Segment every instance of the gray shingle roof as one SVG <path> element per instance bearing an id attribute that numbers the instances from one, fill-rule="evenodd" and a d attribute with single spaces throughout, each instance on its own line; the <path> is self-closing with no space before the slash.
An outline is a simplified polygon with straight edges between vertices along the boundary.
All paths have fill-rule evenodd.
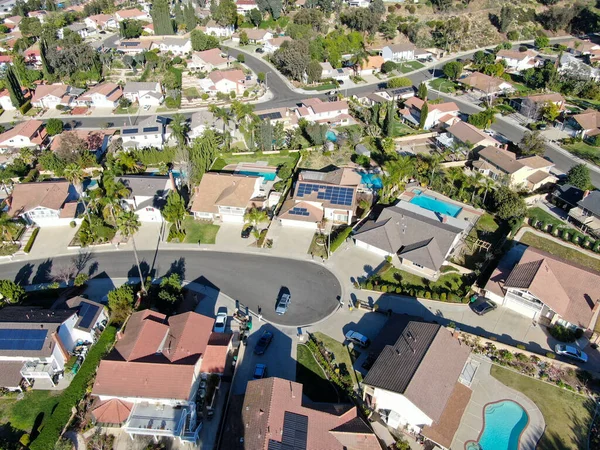
<path id="1" fill-rule="evenodd" d="M 118 178 L 130 191 L 130 199 L 134 196 L 140 196 L 153 197 L 151 196 L 163 197 L 167 190 L 167 182 L 169 178 L 168 176 L 145 176 L 123 176 Z"/>
<path id="2" fill-rule="evenodd" d="M 586 209 L 591 212 L 596 216 L 600 216 L 600 191 L 592 191 L 586 196 L 578 203 L 579 206 Z"/>
<path id="3" fill-rule="evenodd" d="M 553 194 L 556 197 L 574 207 L 583 197 L 584 191 L 576 187 L 569 184 L 565 184 L 563 185 L 557 186 Z"/>
<path id="4" fill-rule="evenodd" d="M 146 91 L 155 91 L 157 87 L 157 82 L 129 82 L 124 86 L 123 93 L 136 93 L 143 90 Z"/>

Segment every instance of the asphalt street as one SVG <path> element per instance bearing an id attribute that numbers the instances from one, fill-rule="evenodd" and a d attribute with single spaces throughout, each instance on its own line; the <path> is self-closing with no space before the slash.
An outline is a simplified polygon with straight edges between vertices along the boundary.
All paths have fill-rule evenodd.
<path id="1" fill-rule="evenodd" d="M 260 307 L 264 319 L 279 325 L 298 327 L 314 323 L 326 317 L 338 308 L 341 289 L 339 281 L 328 269 L 317 263 L 268 256 L 187 250 L 163 250 L 158 252 L 148 251 L 138 251 L 143 271 L 156 278 L 175 271 L 186 280 L 211 285 L 256 313 Z M 73 256 L 62 256 L 53 259 L 0 264 L 0 278 L 13 279 L 22 284 L 35 284 L 52 281 L 52 275 L 73 264 Z M 139 278 L 132 251 L 122 251 L 91 253 L 78 268 L 92 277 L 122 277 Z M 291 303 L 287 312 L 282 316 L 275 314 L 275 306 L 281 288 L 288 288 L 291 295 Z"/>

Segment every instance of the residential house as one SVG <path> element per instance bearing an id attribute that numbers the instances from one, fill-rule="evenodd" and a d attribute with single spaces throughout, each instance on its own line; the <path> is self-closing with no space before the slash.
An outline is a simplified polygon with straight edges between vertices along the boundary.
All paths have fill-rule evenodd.
<path id="1" fill-rule="evenodd" d="M 0 149 L 41 148 L 47 144 L 47 139 L 48 137 L 43 122 L 39 120 L 29 120 L 19 123 L 9 130 L 0 134 Z"/>
<path id="2" fill-rule="evenodd" d="M 129 195 L 121 200 L 122 207 L 126 210 L 134 211 L 141 222 L 162 222 L 163 218 L 161 212 L 162 208 L 166 202 L 167 197 L 171 191 L 176 191 L 176 187 L 174 184 L 174 179 L 170 176 L 128 175 L 130 176 L 121 176 L 116 179 L 124 184 L 129 191 Z"/>
<path id="3" fill-rule="evenodd" d="M 342 83 L 348 81 L 353 74 L 354 76 L 354 70 L 350 67 L 344 67 L 342 68 L 334 68 L 332 74 L 331 72 L 330 78 L 332 78 L 337 81 Z"/>
<path id="4" fill-rule="evenodd" d="M 149 24 L 144 25 L 142 29 L 142 32 L 147 34 L 148 35 L 153 35 L 155 34 L 154 29 L 154 25 L 153 23 L 149 23 Z"/>
<path id="5" fill-rule="evenodd" d="M 117 47 L 117 51 L 130 56 L 135 55 L 149 51 L 151 48 L 155 48 L 156 43 L 146 39 L 121 39 Z"/>
<path id="6" fill-rule="evenodd" d="M 434 279 L 439 275 L 441 267 L 455 250 L 464 237 L 468 234 L 472 226 L 471 222 L 447 215 L 434 212 L 407 201 L 399 201 L 396 205 L 385 208 L 376 219 L 367 221 L 354 235 L 354 239 L 356 246 L 385 257 L 390 256 L 397 256 L 401 267 L 420 274 L 428 278 Z"/>
<path id="7" fill-rule="evenodd" d="M 74 33 L 78 35 L 83 39 L 87 38 L 90 35 L 91 31 L 87 24 L 83 23 L 74 23 L 64 27 L 60 28 L 57 32 L 58 39 L 64 39 L 65 34 L 65 30 L 69 30 Z"/>
<path id="8" fill-rule="evenodd" d="M 147 148 L 155 148 L 162 149 L 170 138 L 171 134 L 166 126 L 165 121 L 156 116 L 152 116 L 135 125 L 124 126 L 121 130 L 121 136 L 123 148 L 136 148 L 140 149 Z"/>
<path id="9" fill-rule="evenodd" d="M 12 111 L 17 109 L 13 104 L 8 91 L 9 90 L 5 88 L 0 91 L 0 108 L 6 111 Z M 22 92 L 26 100 L 31 98 L 31 94 L 29 89 L 22 87 Z"/>
<path id="10" fill-rule="evenodd" d="M 76 99 L 84 93 L 84 89 L 76 88 L 60 83 L 56 84 L 42 85 L 37 85 L 31 102 L 33 107 L 47 109 L 54 109 L 59 105 L 66 107 L 72 106 L 76 101 Z"/>
<path id="11" fill-rule="evenodd" d="M 573 221 L 587 231 L 597 237 L 600 237 L 600 191 L 595 190 L 591 191 L 586 190 L 583 194 L 583 198 L 577 203 L 577 206 L 572 208 L 569 212 L 569 219 Z"/>
<path id="12" fill-rule="evenodd" d="M 600 294 L 600 277 L 598 273 L 535 248 L 519 245 L 502 259 L 484 288 L 485 296 L 493 301 L 530 318 L 546 325 L 560 324 L 568 328 L 580 328 L 591 334 L 597 319 Z"/>
<path id="13" fill-rule="evenodd" d="M 583 198 L 585 194 L 585 191 L 578 188 L 569 184 L 565 184 L 561 185 L 557 185 L 555 189 L 552 194 L 552 203 L 565 210 L 568 211 L 578 206 L 578 204 Z"/>
<path id="14" fill-rule="evenodd" d="M 191 211 L 196 219 L 238 223 L 244 223 L 244 215 L 250 208 L 262 208 L 269 194 L 263 190 L 264 177 L 248 176 L 236 174 L 216 173 L 210 172 L 203 175 L 199 185 L 195 190 L 192 199 Z"/>
<path id="15" fill-rule="evenodd" d="M 282 206 L 278 216 L 281 225 L 315 229 L 322 225 L 324 219 L 336 225 L 350 225 L 354 218 L 357 202 L 357 188 L 361 181 L 361 176 L 352 168 L 344 167 L 328 172 L 321 172 L 304 170 L 299 173 L 292 196 L 287 199 Z"/>
<path id="16" fill-rule="evenodd" d="M 13 64 L 13 56 L 11 55 L 0 55 L 0 70 L 5 70 L 8 66 Z"/>
<path id="17" fill-rule="evenodd" d="M 479 96 L 485 98 L 505 94 L 514 90 L 514 86 L 502 78 L 494 77 L 478 72 L 474 72 L 458 80 L 459 82 L 475 91 Z"/>
<path id="18" fill-rule="evenodd" d="M 236 0 L 235 2 L 238 14 L 242 14 L 243 15 L 254 9 L 258 9 L 258 6 L 255 0 Z"/>
<path id="19" fill-rule="evenodd" d="M 27 49 L 23 51 L 23 55 L 26 64 L 35 68 L 41 67 L 42 63 L 40 51 L 39 42 L 36 42 Z"/>
<path id="20" fill-rule="evenodd" d="M 517 159 L 515 153 L 496 147 L 489 146 L 483 149 L 478 152 L 479 159 L 473 163 L 473 167 L 479 172 L 496 180 L 505 178 L 509 186 L 520 189 L 525 189 L 534 191 L 545 185 L 556 182 L 556 177 L 550 174 L 550 170 L 555 164 L 539 156 L 533 156 Z"/>
<path id="21" fill-rule="evenodd" d="M 138 102 L 141 107 L 144 107 L 148 105 L 153 106 L 159 105 L 163 102 L 164 98 L 161 85 L 159 82 L 128 82 L 123 89 L 123 96 L 132 102 Z"/>
<path id="22" fill-rule="evenodd" d="M 231 333 L 212 333 L 214 319 L 193 312 L 189 312 L 169 317 L 149 309 L 133 313 L 113 350 L 100 363 L 92 390 L 92 396 L 97 399 L 92 408 L 92 414 L 97 423 L 118 427 L 131 436 L 147 436 L 177 438 L 182 442 L 196 443 L 201 426 L 201 411 L 196 410 L 196 396 L 201 383 L 206 387 L 207 375 L 213 373 L 220 375 L 224 372 L 231 346 Z"/>
<path id="23" fill-rule="evenodd" d="M 234 26 L 222 26 L 218 24 L 213 20 L 209 20 L 203 30 L 206 34 L 218 37 L 229 37 L 233 35 L 234 31 Z"/>
<path id="24" fill-rule="evenodd" d="M 29 386 L 33 382 L 40 383 L 38 387 L 46 386 L 49 388 L 54 387 L 60 373 L 64 371 L 66 363 L 78 340 L 94 343 L 96 332 L 101 323 L 97 319 L 107 317 L 103 306 L 90 300 L 77 298 L 69 300 L 73 306 L 62 309 L 45 309 L 27 306 L 6 306 L 0 310 L 0 385 L 11 390 L 21 390 L 22 380 Z"/>
<path id="25" fill-rule="evenodd" d="M 32 182 L 15 184 L 8 201 L 9 206 L 8 213 L 9 217 L 20 217 L 30 224 L 42 227 L 68 225 L 77 215 L 77 201 L 78 195 L 75 189 L 69 182 L 60 181 L 58 182 Z"/>
<path id="26" fill-rule="evenodd" d="M 460 120 L 458 116 L 460 111 L 455 102 L 447 102 L 436 104 L 428 104 L 429 110 L 422 129 L 428 130 L 439 125 L 446 126 L 450 126 Z M 425 102 L 417 97 L 412 97 L 404 102 L 404 108 L 398 111 L 402 118 L 415 126 L 420 126 L 421 115 L 421 111 Z"/>
<path id="27" fill-rule="evenodd" d="M 233 133 L 235 130 L 236 125 L 231 122 L 225 123 L 222 119 L 214 117 L 214 114 L 207 110 L 203 110 L 192 113 L 190 124 L 190 129 L 188 133 L 188 138 L 191 140 L 203 135 L 206 130 L 212 130 L 220 132 L 229 131 Z"/>
<path id="28" fill-rule="evenodd" d="M 302 100 L 301 106 L 296 109 L 296 112 L 298 119 L 305 119 L 311 122 L 323 123 L 336 125 L 341 124 L 345 125 L 351 123 L 352 118 L 349 114 L 349 107 L 347 101 L 341 101 L 325 102 L 317 98 L 308 99 Z"/>
<path id="29" fill-rule="evenodd" d="M 600 50 L 600 45 L 592 42 L 588 40 L 574 39 L 574 40 L 567 42 L 561 44 L 566 46 L 570 52 L 576 55 L 588 55 L 595 52 Z"/>
<path id="30" fill-rule="evenodd" d="M 578 136 L 584 139 L 587 138 L 592 138 L 600 134 L 600 111 L 589 109 L 582 113 L 574 115 L 568 119 L 569 126 L 575 130 Z"/>
<path id="31" fill-rule="evenodd" d="M 90 28 L 96 30 L 118 29 L 118 24 L 114 17 L 106 14 L 96 14 L 88 17 L 84 19 L 85 24 Z"/>
<path id="32" fill-rule="evenodd" d="M 382 56 L 377 55 L 375 56 L 369 56 L 365 61 L 361 62 L 359 74 L 361 76 L 365 76 L 372 75 L 381 71 L 381 68 L 385 61 Z"/>
<path id="33" fill-rule="evenodd" d="M 117 84 L 109 82 L 105 82 L 95 86 L 79 97 L 76 103 L 81 106 L 88 106 L 100 108 L 116 108 L 120 99 L 122 96 L 122 88 Z"/>
<path id="34" fill-rule="evenodd" d="M 565 74 L 572 78 L 587 81 L 587 80 L 598 81 L 600 80 L 600 69 L 590 66 L 580 59 L 568 53 L 563 53 L 560 57 L 558 71 L 561 74 Z"/>
<path id="35" fill-rule="evenodd" d="M 370 5 L 371 1 L 372 0 L 347 0 L 348 6 L 351 7 L 367 8 Z"/>
<path id="36" fill-rule="evenodd" d="M 284 128 L 288 129 L 296 127 L 298 124 L 298 117 L 293 109 L 285 107 L 279 108 L 273 108 L 265 110 L 255 111 L 255 115 L 262 121 L 269 120 L 272 125 L 274 125 L 277 123 L 283 123 Z"/>
<path id="37" fill-rule="evenodd" d="M 225 69 L 229 66 L 228 58 L 225 57 L 220 49 L 216 48 L 199 52 L 193 51 L 191 58 L 188 62 L 187 68 L 190 70 L 196 70 L 210 72 L 216 69 Z"/>
<path id="38" fill-rule="evenodd" d="M 181 56 L 186 54 L 192 51 L 192 46 L 190 38 L 171 37 L 165 37 L 160 41 L 154 41 L 151 47 L 153 49 L 158 49 L 162 52 L 167 53 L 171 53 L 176 56 Z"/>
<path id="39" fill-rule="evenodd" d="M 397 44 L 393 44 L 386 46 L 382 49 L 381 55 L 385 61 L 395 61 L 393 62 L 409 61 L 419 59 L 425 59 L 431 56 L 431 53 L 426 50 L 420 49 L 411 43 L 401 43 Z"/>
<path id="40" fill-rule="evenodd" d="M 539 118 L 543 107 L 548 103 L 552 103 L 556 104 L 561 112 L 564 108 L 565 104 L 565 99 L 561 94 L 555 93 L 548 94 L 537 94 L 522 98 L 519 107 L 520 113 L 527 117 L 534 119 Z"/>
<path id="41" fill-rule="evenodd" d="M 293 40 L 292 39 L 292 38 L 288 36 L 282 36 L 278 37 L 275 37 L 271 39 L 266 40 L 263 47 L 266 53 L 273 53 L 280 48 L 284 42 Z"/>
<path id="42" fill-rule="evenodd" d="M 381 447 L 376 436 L 367 424 L 358 413 L 356 406 L 345 404 L 314 404 L 304 400 L 302 384 L 279 378 L 267 378 L 249 381 L 244 395 L 234 395 L 231 400 L 227 418 L 224 422 L 223 442 L 220 448 L 230 450 L 283 449 L 338 450 L 380 450 Z"/>
<path id="43" fill-rule="evenodd" d="M 60 148 L 62 137 L 70 133 L 74 133 L 81 139 L 86 142 L 89 151 L 98 155 L 98 156 L 102 154 L 106 151 L 115 131 L 113 130 L 87 130 L 77 129 L 73 131 L 64 131 L 60 134 L 53 137 L 50 146 L 50 151 L 56 151 Z"/>
<path id="44" fill-rule="evenodd" d="M 243 29 L 240 32 L 233 34 L 232 39 L 233 42 L 240 42 L 240 34 L 243 30 L 246 34 L 250 43 L 257 44 L 264 44 L 268 40 L 273 39 L 274 35 L 271 31 L 267 30 L 259 29 Z M 255 5 L 254 0 L 249 0 L 253 2 Z"/>
<path id="45" fill-rule="evenodd" d="M 232 91 L 239 95 L 243 93 L 247 86 L 246 83 L 246 76 L 241 69 L 233 69 L 224 71 L 220 70 L 212 71 L 209 75 L 207 79 L 201 80 L 201 84 L 206 92 L 211 93 L 222 92 L 220 93 L 228 94 Z"/>
<path id="46" fill-rule="evenodd" d="M 500 147 L 503 145 L 488 134 L 474 126 L 466 122 L 461 121 L 457 121 L 446 130 L 446 133 L 440 135 L 436 138 L 444 147 L 449 148 L 460 146 L 476 151 L 488 147 Z"/>
<path id="47" fill-rule="evenodd" d="M 326 79 L 331 78 L 333 77 L 335 73 L 335 69 L 333 67 L 330 63 L 326 61 L 327 62 L 322 62 L 318 63 L 321 65 L 322 70 L 321 75 L 321 79 Z"/>
<path id="48" fill-rule="evenodd" d="M 6 17 L 3 22 L 4 25 L 12 31 L 10 32 L 16 32 L 20 31 L 19 29 L 19 25 L 23 18 L 23 17 L 18 15 L 16 16 Z"/>
<path id="49" fill-rule="evenodd" d="M 152 20 L 149 14 L 140 10 L 136 8 L 131 9 L 126 9 L 117 11 L 114 15 L 115 19 L 119 22 L 126 20 L 133 20 L 150 21 Z"/>
<path id="50" fill-rule="evenodd" d="M 507 50 L 500 50 L 496 55 L 496 62 L 503 61 L 506 63 L 506 68 L 511 71 L 520 72 L 527 69 L 537 67 L 540 63 L 541 60 L 538 59 L 538 53 L 532 50 L 521 51 Z"/>
<path id="51" fill-rule="evenodd" d="M 463 373 L 470 369 L 470 347 L 459 341 L 457 334 L 437 324 L 411 321 L 396 331 L 397 340 L 391 345 L 385 346 L 363 380 L 363 398 L 368 405 L 382 416 L 390 428 L 407 430 L 418 434 L 444 448 L 449 449 L 471 397 L 472 391 L 463 382 Z"/>
<path id="52" fill-rule="evenodd" d="M 44 22 L 45 23 L 48 16 L 48 12 L 44 10 L 38 10 L 34 11 L 30 11 L 27 16 L 30 18 L 37 18 L 43 26 Z"/>

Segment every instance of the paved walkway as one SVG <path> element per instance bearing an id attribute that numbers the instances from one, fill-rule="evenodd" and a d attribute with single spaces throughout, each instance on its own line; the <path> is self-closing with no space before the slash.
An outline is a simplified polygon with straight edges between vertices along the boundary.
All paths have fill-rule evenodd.
<path id="1" fill-rule="evenodd" d="M 483 412 L 486 404 L 506 400 L 513 400 L 522 406 L 526 411 L 529 418 L 529 422 L 521 437 L 519 449 L 524 450 L 534 450 L 545 429 L 545 422 L 542 414 L 536 405 L 529 398 L 515 390 L 506 386 L 492 376 L 490 372 L 492 365 L 490 361 L 482 357 L 474 356 L 473 359 L 480 364 L 471 387 L 473 393 L 450 448 L 457 449 L 462 449 L 467 441 L 477 441 L 479 434 L 483 428 Z"/>

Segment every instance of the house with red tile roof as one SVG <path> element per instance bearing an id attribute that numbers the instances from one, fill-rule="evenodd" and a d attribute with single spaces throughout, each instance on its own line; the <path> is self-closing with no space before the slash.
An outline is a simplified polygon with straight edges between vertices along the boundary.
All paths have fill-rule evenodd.
<path id="1" fill-rule="evenodd" d="M 21 183 L 15 185 L 7 202 L 9 206 L 8 213 L 9 217 L 20 217 L 30 224 L 34 224 L 41 227 L 67 225 L 76 218 L 78 196 L 74 187 L 64 180 L 59 182 Z"/>
<path id="2" fill-rule="evenodd" d="M 537 94 L 522 98 L 520 104 L 519 109 L 520 113 L 527 117 L 535 119 L 540 117 L 542 109 L 545 106 L 552 103 L 556 105 L 561 112 L 565 107 L 566 102 L 564 97 L 558 93 L 549 93 L 547 94 Z"/>
<path id="3" fill-rule="evenodd" d="M 271 39 L 266 40 L 266 41 L 263 47 L 266 53 L 272 53 L 279 49 L 283 44 L 284 42 L 288 41 L 292 41 L 292 38 L 289 36 L 279 36 Z"/>
<path id="4" fill-rule="evenodd" d="M 496 62 L 505 61 L 507 69 L 519 72 L 531 68 L 538 66 L 542 60 L 537 58 L 538 53 L 532 50 L 521 51 L 509 50 L 500 50 L 496 55 Z"/>
<path id="5" fill-rule="evenodd" d="M 76 100 L 76 104 L 80 106 L 111 108 L 117 107 L 119 101 L 123 94 L 122 88 L 117 84 L 109 82 L 105 82 L 95 86 L 82 95 Z"/>
<path id="6" fill-rule="evenodd" d="M 54 109 L 59 105 L 67 107 L 72 105 L 77 98 L 84 92 L 82 89 L 75 88 L 61 83 L 56 84 L 42 85 L 38 85 L 35 90 L 32 100 L 32 106 L 45 109 Z"/>
<path id="7" fill-rule="evenodd" d="M 242 70 L 238 69 L 231 70 L 220 70 L 212 71 L 206 79 L 200 80 L 205 92 L 210 93 L 208 94 L 219 92 L 226 94 L 233 92 L 237 94 L 242 94 L 247 87 L 247 83 L 246 76 Z"/>
<path id="8" fill-rule="evenodd" d="M 381 446 L 371 428 L 360 416 L 355 406 L 344 404 L 312 403 L 304 401 L 302 384 L 279 378 L 267 378 L 248 382 L 245 394 L 232 396 L 222 436 L 221 449 L 232 450 L 300 449 L 321 450 L 380 450 Z"/>
<path id="9" fill-rule="evenodd" d="M 243 15 L 250 11 L 254 9 L 258 9 L 258 6 L 255 0 L 236 0 L 236 6 L 238 14 L 242 14 Z"/>
<path id="10" fill-rule="evenodd" d="M 197 420 L 196 397 L 200 382 L 210 374 L 223 374 L 231 347 L 231 333 L 213 333 L 214 319 L 193 312 L 189 312 L 169 317 L 151 310 L 144 310 L 132 314 L 123 332 L 119 333 L 117 342 L 111 353 L 100 363 L 92 392 L 97 401 L 92 413 L 96 421 L 119 426 L 131 436 L 144 435 L 159 437 L 176 437 L 184 441 L 196 442 L 201 425 Z"/>
<path id="11" fill-rule="evenodd" d="M 117 11 L 114 15 L 115 19 L 119 22 L 126 20 L 135 20 L 150 21 L 151 19 L 149 14 L 140 10 L 136 8 L 131 9 L 126 9 Z"/>
<path id="12" fill-rule="evenodd" d="M 191 57 L 188 61 L 187 68 L 190 70 L 196 70 L 210 72 L 216 69 L 226 69 L 229 63 L 227 58 L 219 48 L 202 51 L 197 51 L 193 52 Z"/>
<path id="13" fill-rule="evenodd" d="M 37 148 L 41 148 L 47 144 L 47 134 L 42 121 L 36 120 L 27 120 L 16 125 L 11 129 L 0 134 L 0 148 L 4 149 Z"/>
<path id="14" fill-rule="evenodd" d="M 450 126 L 460 120 L 459 116 L 459 109 L 455 102 L 446 102 L 437 104 L 428 104 L 428 113 L 424 123 L 423 129 L 428 130 L 439 125 L 444 126 Z M 399 110 L 401 118 L 415 126 L 419 126 L 421 113 L 423 106 L 425 102 L 417 97 L 412 97 L 405 101 L 403 109 Z"/>
<path id="15" fill-rule="evenodd" d="M 298 119 L 305 119 L 311 122 L 313 122 L 336 125 L 347 125 L 351 123 L 352 118 L 349 114 L 349 107 L 347 102 L 343 100 L 341 101 L 325 102 L 318 98 L 304 99 L 301 105 L 296 111 Z"/>

